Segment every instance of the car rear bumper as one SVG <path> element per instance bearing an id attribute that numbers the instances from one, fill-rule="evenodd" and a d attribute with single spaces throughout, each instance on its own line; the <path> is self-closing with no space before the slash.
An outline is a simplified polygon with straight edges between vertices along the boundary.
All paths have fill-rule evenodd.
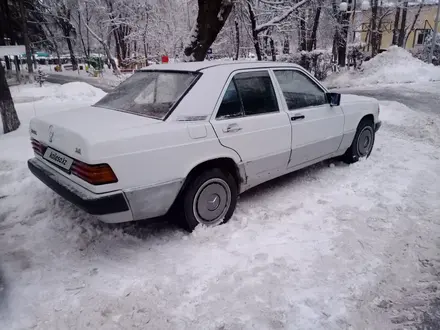
<path id="1" fill-rule="evenodd" d="M 380 121 L 378 121 L 375 125 L 375 132 L 377 132 L 380 128 L 382 126 L 382 122 Z"/>
<path id="2" fill-rule="evenodd" d="M 146 219 L 161 216 L 167 213 L 174 201 L 182 186 L 183 180 L 178 180 L 154 186 L 137 188 L 117 191 L 106 194 L 96 194 L 82 187 L 65 176 L 60 174 L 37 158 L 33 158 L 28 161 L 28 166 L 30 170 L 37 178 L 62 197 L 90 214 L 96 215 L 102 222 L 115 223 Z"/>
<path id="3" fill-rule="evenodd" d="M 101 217 L 110 214 L 130 212 L 129 206 L 123 193 L 119 192 L 105 195 L 95 194 L 85 189 L 68 179 L 59 174 L 39 160 L 35 158 L 28 160 L 28 166 L 30 170 L 37 178 L 62 197 L 68 201 L 89 213 Z"/>

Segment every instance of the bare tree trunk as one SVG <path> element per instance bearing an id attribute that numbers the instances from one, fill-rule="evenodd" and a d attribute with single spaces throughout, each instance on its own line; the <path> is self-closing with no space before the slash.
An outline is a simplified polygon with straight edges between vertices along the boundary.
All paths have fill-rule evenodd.
<path id="1" fill-rule="evenodd" d="M 399 32 L 398 41 L 398 46 L 401 47 L 405 48 L 406 45 L 404 44 L 405 42 L 406 28 L 406 24 L 408 5 L 408 1 L 406 0 L 403 4 L 402 17 L 401 24 Z"/>
<path id="2" fill-rule="evenodd" d="M 109 60 L 113 70 L 116 74 L 120 74 L 119 68 L 118 67 L 110 51 L 110 47 L 109 43 L 111 39 L 111 35 L 109 32 L 108 37 L 108 44 L 101 38 L 92 30 L 90 28 L 86 23 L 85 26 L 96 40 L 101 44 L 108 59 Z"/>
<path id="3" fill-rule="evenodd" d="M 348 0 L 348 8 L 347 12 L 345 12 L 341 13 L 341 25 L 342 23 L 341 35 L 338 46 L 338 63 L 340 67 L 345 67 L 346 63 L 346 54 L 347 44 L 348 32 L 348 28 L 350 17 L 350 12 L 352 8 L 352 0 Z"/>
<path id="4" fill-rule="evenodd" d="M 198 0 L 198 14 L 195 25 L 191 33 L 189 42 L 184 49 L 184 54 L 188 60 L 195 61 L 203 61 L 209 49 L 224 25 L 233 7 L 233 0 Z"/>
<path id="5" fill-rule="evenodd" d="M 256 20 L 254 11 L 250 3 L 248 1 L 248 7 L 250 18 L 251 23 L 252 35 L 254 47 L 256 52 L 257 60 L 261 62 L 262 58 L 261 50 L 259 42 L 258 33 L 256 30 Z"/>
<path id="6" fill-rule="evenodd" d="M 28 71 L 29 75 L 33 74 L 32 55 L 32 51 L 31 49 L 29 37 L 27 23 L 27 19 L 26 10 L 24 4 L 24 0 L 19 0 L 19 4 L 21 20 L 23 37 L 25 46 L 26 54 L 26 59 Z M 28 78 L 31 79 L 31 77 Z"/>
<path id="7" fill-rule="evenodd" d="M 115 45 L 116 55 L 120 66 L 122 64 L 122 60 L 121 49 L 119 39 L 119 35 L 118 35 L 116 27 L 112 26 L 115 41 Z"/>
<path id="8" fill-rule="evenodd" d="M 146 39 L 146 32 L 143 36 L 143 46 L 145 58 L 145 63 L 147 67 L 149 65 L 148 60 L 148 53 Z"/>
<path id="9" fill-rule="evenodd" d="M 371 40 L 370 38 L 371 43 L 372 57 L 374 57 L 378 52 L 378 35 L 377 20 L 378 4 L 378 0 L 373 0 L 372 14 L 371 21 Z"/>
<path id="10" fill-rule="evenodd" d="M 307 50 L 306 31 L 305 12 L 303 11 L 301 11 L 300 18 L 300 33 L 301 37 L 300 42 L 300 50 L 303 51 Z"/>
<path id="11" fill-rule="evenodd" d="M 87 59 L 89 58 L 89 54 L 87 52 L 86 46 L 83 38 L 82 31 L 81 17 L 81 13 L 82 12 L 78 11 L 78 29 L 81 42 L 81 43 L 83 47 L 84 54 Z"/>
<path id="12" fill-rule="evenodd" d="M 20 126 L 20 122 L 17 115 L 9 88 L 7 84 L 5 73 L 3 66 L 0 63 L 0 114 L 3 125 L 3 131 L 5 134 L 12 131 L 16 130 Z"/>
<path id="13" fill-rule="evenodd" d="M 287 36 L 286 35 L 284 39 L 283 50 L 283 54 L 289 54 L 290 52 L 290 42 Z"/>
<path id="14" fill-rule="evenodd" d="M 70 37 L 70 33 L 69 32 L 65 32 L 66 43 L 67 43 L 69 51 L 72 64 L 72 70 L 75 71 L 78 69 L 76 57 L 75 57 L 73 48 L 72 41 Z"/>
<path id="15" fill-rule="evenodd" d="M 90 40 L 89 31 L 90 30 L 86 29 L 86 33 L 87 49 L 87 57 L 90 57 Z M 88 2 L 85 2 L 86 18 L 86 24 L 88 25 L 90 21 L 90 19 L 88 9 Z"/>
<path id="16" fill-rule="evenodd" d="M 398 4 L 396 2 L 396 8 L 394 21 L 393 34 L 392 44 L 395 45 L 397 45 L 398 41 L 399 23 L 400 17 L 400 8 Z"/>
<path id="17" fill-rule="evenodd" d="M 46 21 L 45 21 L 42 26 L 47 36 L 48 33 L 51 39 L 52 39 L 51 42 L 56 53 L 58 62 L 57 65 L 59 65 L 60 70 L 62 71 L 62 67 L 61 63 L 59 47 L 54 34 L 49 26 L 48 22 Z"/>
<path id="18" fill-rule="evenodd" d="M 412 31 L 413 33 L 416 24 L 420 15 L 421 11 L 424 6 L 425 0 L 422 0 L 420 4 L 419 5 L 418 10 L 416 14 L 412 23 L 411 27 L 405 37 L 405 39 L 404 44 L 406 45 L 408 38 Z"/>
<path id="19" fill-rule="evenodd" d="M 319 21 L 321 12 L 321 6 L 318 6 L 318 7 L 316 10 L 314 21 L 312 29 L 311 37 L 309 41 L 308 50 L 309 51 L 316 49 L 317 35 L 317 30 L 319 25 Z"/>
<path id="20" fill-rule="evenodd" d="M 335 64 L 338 60 L 338 54 L 337 49 L 339 42 L 340 37 L 339 36 L 339 25 L 337 24 L 336 23 L 335 28 L 333 41 L 332 50 L 333 60 Z M 334 17 L 337 21 L 338 24 L 340 20 L 339 17 L 340 13 L 338 11 L 336 0 L 332 0 L 332 12 Z"/>
<path id="21" fill-rule="evenodd" d="M 234 59 L 234 60 L 238 60 L 239 56 L 240 46 L 240 37 L 239 28 L 239 24 L 237 20 L 235 20 L 235 34 L 236 40 L 235 38 L 236 46 L 236 53 Z"/>
<path id="22" fill-rule="evenodd" d="M 271 51 L 272 61 L 276 61 L 276 54 L 274 44 L 274 42 L 272 38 L 270 38 L 270 47 Z"/>

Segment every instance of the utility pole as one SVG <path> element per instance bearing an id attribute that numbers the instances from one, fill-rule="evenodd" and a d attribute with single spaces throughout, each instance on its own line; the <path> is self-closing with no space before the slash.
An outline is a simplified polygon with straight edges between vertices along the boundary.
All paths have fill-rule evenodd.
<path id="1" fill-rule="evenodd" d="M 438 27 L 439 22 L 440 4 L 440 0 L 438 2 L 438 4 L 437 11 L 435 20 L 433 36 L 432 41 L 432 43 L 428 58 L 428 63 L 432 63 L 433 56 L 434 50 L 436 44 L 436 40 Z"/>

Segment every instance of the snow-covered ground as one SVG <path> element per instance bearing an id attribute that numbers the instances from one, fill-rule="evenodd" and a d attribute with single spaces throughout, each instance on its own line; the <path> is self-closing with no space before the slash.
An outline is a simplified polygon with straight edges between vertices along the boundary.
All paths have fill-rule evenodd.
<path id="1" fill-rule="evenodd" d="M 360 86 L 383 84 L 410 83 L 412 82 L 421 83 L 440 80 L 440 68 L 426 63 L 415 58 L 408 51 L 396 46 L 392 46 L 387 51 L 380 54 L 369 61 L 362 63 L 362 71 L 356 71 L 352 70 L 330 75 L 324 83 L 331 88 L 338 88 Z"/>
<path id="2" fill-rule="evenodd" d="M 190 235 L 169 224 L 149 226 L 140 224 L 106 225 L 67 203 L 31 175 L 26 166 L 26 160 L 33 156 L 27 132 L 29 119 L 33 116 L 94 103 L 102 93 L 82 83 L 78 85 L 48 86 L 41 89 L 29 87 L 12 90 L 23 126 L 17 131 L 0 137 L 0 266 L 5 276 L 4 303 L 0 308 L 0 328 L 11 329 L 340 329 L 390 329 L 412 323 L 428 307 L 427 302 L 439 286 L 436 276 L 440 270 L 438 246 L 440 214 L 440 118 L 412 110 L 398 103 L 386 102 L 381 104 L 382 129 L 378 133 L 374 151 L 369 159 L 349 166 L 336 161 L 326 162 L 268 183 L 241 196 L 234 216 L 228 224 L 214 228 L 198 228 Z M 82 97 L 71 97 L 68 91 L 79 91 Z"/>

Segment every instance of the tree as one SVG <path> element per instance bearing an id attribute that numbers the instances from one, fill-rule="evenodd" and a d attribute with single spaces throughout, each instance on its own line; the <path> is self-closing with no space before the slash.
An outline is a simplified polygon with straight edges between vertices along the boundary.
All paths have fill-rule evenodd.
<path id="1" fill-rule="evenodd" d="M 401 25 L 399 30 L 398 41 L 398 46 L 401 47 L 405 48 L 406 44 L 405 46 L 406 25 L 407 14 L 408 6 L 408 0 L 405 0 L 404 4 L 403 2 L 402 16 Z"/>
<path id="2" fill-rule="evenodd" d="M 250 1 L 248 3 L 249 16 L 251 24 L 252 33 L 252 37 L 255 50 L 258 62 L 262 60 L 261 50 L 259 42 L 256 17 L 253 7 Z"/>
<path id="3" fill-rule="evenodd" d="M 415 16 L 411 26 L 406 35 L 405 38 L 404 44 L 406 45 L 408 39 L 410 34 L 413 32 L 416 24 L 420 15 L 421 11 L 424 6 L 425 2 L 425 0 L 422 0 L 419 5 L 418 10 Z"/>
<path id="4" fill-rule="evenodd" d="M 311 50 L 316 49 L 317 36 L 317 32 L 319 24 L 321 12 L 321 5 L 320 3 L 316 9 L 312 30 L 311 37 L 308 43 L 307 50 L 309 51 L 313 51 Z"/>
<path id="5" fill-rule="evenodd" d="M 233 0 L 198 0 L 198 13 L 196 22 L 190 34 L 190 37 L 184 50 L 184 54 L 189 61 L 202 61 L 204 60 L 208 50 L 223 27 L 233 7 Z"/>
<path id="6" fill-rule="evenodd" d="M 237 19 L 234 20 L 235 32 L 235 38 L 236 52 L 234 58 L 234 60 L 238 60 L 240 51 L 240 35 L 239 24 L 237 20 Z"/>
<path id="7" fill-rule="evenodd" d="M 0 63 L 0 113 L 3 125 L 3 131 L 5 134 L 15 130 L 20 126 L 20 122 L 18 117 L 6 79 L 5 71 L 2 65 Z"/>
<path id="8" fill-rule="evenodd" d="M 258 61 L 262 59 L 261 48 L 259 43 L 260 34 L 265 33 L 267 37 L 274 30 L 281 30 L 281 26 L 285 23 L 304 5 L 311 0 L 291 1 L 277 1 L 269 0 L 265 1 L 251 0 L 247 0 L 248 15 L 251 25 L 251 34 Z M 304 34 L 298 31 L 299 37 L 300 48 L 304 50 L 306 49 L 305 36 L 305 23 L 304 18 L 298 20 L 299 26 L 299 30 L 303 30 Z M 300 40 L 303 40 L 302 44 Z"/>
<path id="9" fill-rule="evenodd" d="M 51 20 L 55 23 L 62 34 L 63 38 L 67 45 L 69 52 L 73 70 L 77 70 L 78 63 L 75 55 L 75 51 L 74 47 L 76 38 L 76 30 L 72 22 L 74 14 L 78 9 L 78 2 L 75 0 L 41 0 L 40 3 L 41 8 L 41 12 L 46 18 Z"/>
<path id="10" fill-rule="evenodd" d="M 396 5 L 394 22 L 393 33 L 392 45 L 397 45 L 398 41 L 399 29 L 400 11 L 401 8 L 400 7 L 397 3 Z"/>
<path id="11" fill-rule="evenodd" d="M 32 52 L 29 37 L 27 23 L 27 18 L 26 11 L 24 3 L 24 0 L 19 0 L 20 15 L 22 28 L 22 31 L 24 42 L 26 54 L 26 60 L 29 74 L 33 74 L 32 56 Z"/>

